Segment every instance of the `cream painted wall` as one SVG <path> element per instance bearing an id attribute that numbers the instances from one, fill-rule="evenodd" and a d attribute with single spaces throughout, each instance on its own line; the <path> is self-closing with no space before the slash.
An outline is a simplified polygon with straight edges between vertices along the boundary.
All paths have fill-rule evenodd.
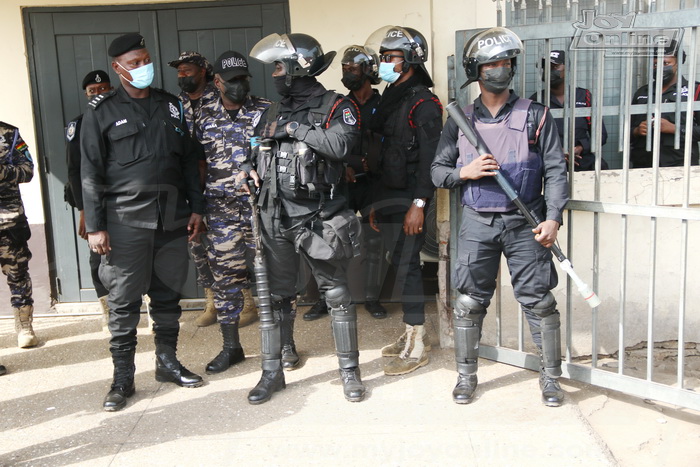
<path id="1" fill-rule="evenodd" d="M 358 0 L 351 3 L 343 1 L 289 0 L 292 31 L 311 34 L 320 41 L 325 51 L 335 50 L 352 43 L 363 43 L 374 30 L 388 24 L 412 26 L 425 35 L 429 43 L 429 68 L 435 81 L 435 93 L 445 102 L 447 94 L 447 80 L 446 57 L 454 52 L 454 31 L 460 29 L 495 26 L 495 3 L 490 0 L 430 0 L 409 0 L 386 2 L 378 2 L 374 0 Z M 4 69 L 14 71 L 2 73 L 0 84 L 5 91 L 5 104 L 0 110 L 0 120 L 18 126 L 36 161 L 39 157 L 31 105 L 30 81 L 21 10 L 26 7 L 91 6 L 110 4 L 116 5 L 146 3 L 172 3 L 178 0 L 155 0 L 148 2 L 139 2 L 131 0 L 111 0 L 107 2 L 96 0 L 67 1 L 63 0 L 1 0 L 0 5 L 0 35 L 6 52 L 4 58 Z M 39 176 L 30 183 L 22 186 L 22 193 L 30 224 L 44 223 L 44 218 Z M 321 80 L 327 87 L 342 91 L 339 68 L 333 67 L 322 76 Z"/>

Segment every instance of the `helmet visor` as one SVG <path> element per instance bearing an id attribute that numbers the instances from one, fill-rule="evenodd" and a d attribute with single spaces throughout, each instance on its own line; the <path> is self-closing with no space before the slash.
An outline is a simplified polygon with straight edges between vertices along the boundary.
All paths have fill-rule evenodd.
<path id="1" fill-rule="evenodd" d="M 265 37 L 256 43 L 249 53 L 250 57 L 267 64 L 289 58 L 295 55 L 295 49 L 288 38 L 286 34 L 281 35 L 274 33 Z"/>

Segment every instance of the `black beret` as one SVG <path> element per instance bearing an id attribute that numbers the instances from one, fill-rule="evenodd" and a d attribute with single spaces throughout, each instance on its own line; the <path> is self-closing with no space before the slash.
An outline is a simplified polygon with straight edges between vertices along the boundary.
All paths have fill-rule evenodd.
<path id="1" fill-rule="evenodd" d="M 88 85 L 95 84 L 104 83 L 102 82 L 110 83 L 109 75 L 105 71 L 101 70 L 93 70 L 87 74 L 84 78 L 82 82 L 82 89 L 85 90 Z"/>
<path id="2" fill-rule="evenodd" d="M 144 37 L 137 33 L 130 33 L 118 37 L 112 41 L 108 49 L 108 54 L 112 57 L 117 57 L 132 50 L 136 50 L 145 48 L 145 42 Z"/>

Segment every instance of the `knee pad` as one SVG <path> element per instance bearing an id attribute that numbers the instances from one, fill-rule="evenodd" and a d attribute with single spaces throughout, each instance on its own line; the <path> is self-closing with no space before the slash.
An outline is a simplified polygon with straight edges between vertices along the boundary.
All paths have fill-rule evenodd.
<path id="1" fill-rule="evenodd" d="M 468 295 L 464 294 L 461 294 L 457 297 L 453 313 L 456 319 L 469 319 L 470 316 L 486 315 L 486 308 L 479 302 Z"/>
<path id="2" fill-rule="evenodd" d="M 352 301 L 350 292 L 346 285 L 339 285 L 329 289 L 325 291 L 324 295 L 325 295 L 326 302 L 331 309 L 349 308 L 348 307 Z"/>
<path id="3" fill-rule="evenodd" d="M 547 294 L 536 304 L 530 310 L 536 315 L 541 318 L 551 315 L 556 312 L 556 307 L 557 303 L 552 293 L 547 291 Z"/>

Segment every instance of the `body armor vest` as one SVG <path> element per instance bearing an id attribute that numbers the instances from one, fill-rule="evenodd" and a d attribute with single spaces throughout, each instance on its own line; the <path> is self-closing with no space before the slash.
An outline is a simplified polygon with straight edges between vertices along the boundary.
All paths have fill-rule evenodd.
<path id="1" fill-rule="evenodd" d="M 332 191 L 344 174 L 344 166 L 342 161 L 332 161 L 316 154 L 306 143 L 290 138 L 285 138 L 280 140 L 268 139 L 262 141 L 258 147 L 258 172 L 261 178 L 272 184 L 275 175 L 277 187 L 286 199 L 314 199 Z M 327 128 L 334 110 L 343 99 L 341 95 L 333 92 L 326 92 L 319 107 L 301 111 L 306 112 L 309 118 L 305 119 L 296 117 L 290 119 L 317 127 Z M 278 119 L 282 121 L 290 121 L 289 114 L 279 115 L 279 104 L 275 103 L 269 109 L 267 119 L 268 123 Z"/>
<path id="2" fill-rule="evenodd" d="M 513 110 L 500 121 L 493 123 L 484 123 L 473 117 L 474 105 L 469 105 L 465 110 L 465 114 L 472 118 L 473 125 L 499 164 L 501 173 L 505 176 L 518 193 L 523 202 L 527 204 L 542 195 L 542 183 L 543 161 L 541 155 L 537 152 L 535 142 L 529 138 L 529 109 L 532 101 L 520 98 L 513 106 Z M 477 180 L 468 180 L 462 187 L 461 203 L 479 212 L 507 212 L 517 209 L 493 177 L 484 177 Z M 459 156 L 456 167 L 466 166 L 480 155 L 463 133 L 459 131 L 458 142 Z"/>

